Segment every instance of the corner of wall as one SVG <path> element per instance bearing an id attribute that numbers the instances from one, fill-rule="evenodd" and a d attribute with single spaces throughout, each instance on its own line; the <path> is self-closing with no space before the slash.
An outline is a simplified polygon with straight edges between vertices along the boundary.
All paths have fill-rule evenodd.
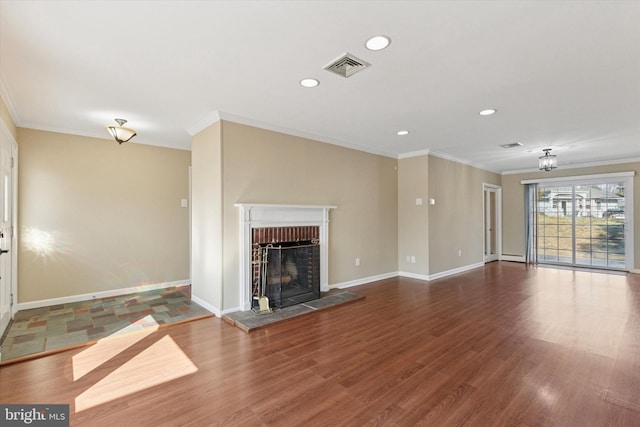
<path id="1" fill-rule="evenodd" d="M 0 94 L 0 125 L 7 134 L 13 137 L 14 141 L 18 141 L 18 132 L 17 127 L 14 116 L 9 109 L 2 94 Z"/>
<path id="2" fill-rule="evenodd" d="M 192 157 L 191 161 L 192 169 L 192 243 L 191 254 L 192 288 L 197 302 L 219 315 L 222 305 L 223 289 L 222 276 L 223 257 L 222 208 L 222 191 L 221 122 L 217 121 L 196 134 L 192 136 Z"/>

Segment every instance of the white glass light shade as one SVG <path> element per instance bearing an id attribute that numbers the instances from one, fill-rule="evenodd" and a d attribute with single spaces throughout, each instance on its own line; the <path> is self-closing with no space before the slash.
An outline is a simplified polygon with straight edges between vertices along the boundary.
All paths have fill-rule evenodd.
<path id="1" fill-rule="evenodd" d="M 105 126 L 105 128 L 119 144 L 126 142 L 136 136 L 136 132 L 132 129 L 123 127 L 127 120 L 121 119 L 115 119 L 119 126 Z"/>
<path id="2" fill-rule="evenodd" d="M 136 135 L 136 132 L 132 129 L 119 126 L 107 126 L 105 127 L 118 143 L 123 144 L 121 143 L 127 142 Z"/>

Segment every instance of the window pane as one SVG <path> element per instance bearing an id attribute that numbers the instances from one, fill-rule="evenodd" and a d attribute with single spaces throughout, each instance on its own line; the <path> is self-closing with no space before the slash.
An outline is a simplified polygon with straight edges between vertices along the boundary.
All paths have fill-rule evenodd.
<path id="1" fill-rule="evenodd" d="M 626 219 L 624 190 L 624 183 L 610 183 L 572 184 L 538 187 L 537 210 L 535 234 L 539 260 L 584 265 L 601 266 L 625 268 L 625 233 L 624 224 Z"/>

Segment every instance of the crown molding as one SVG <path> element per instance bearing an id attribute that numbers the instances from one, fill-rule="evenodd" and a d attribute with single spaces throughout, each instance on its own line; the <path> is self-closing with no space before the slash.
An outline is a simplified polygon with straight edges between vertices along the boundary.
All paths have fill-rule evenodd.
<path id="1" fill-rule="evenodd" d="M 618 164 L 632 163 L 636 163 L 640 162 L 640 156 L 635 158 L 618 159 L 616 160 L 604 161 L 564 165 L 559 164 L 557 170 L 574 169 L 591 167 L 606 166 Z M 526 173 L 542 173 L 541 169 L 534 168 L 532 169 L 515 170 L 507 171 L 503 171 L 500 175 L 510 175 Z"/>
<path id="2" fill-rule="evenodd" d="M 0 73 L 0 95 L 14 123 L 18 127 L 22 127 L 19 118 L 13 97 L 5 81 L 4 77 Z"/>
<path id="3" fill-rule="evenodd" d="M 268 123 L 228 113 L 217 111 L 219 120 L 226 121 L 262 129 L 299 137 L 311 140 L 330 144 L 371 154 L 397 159 L 397 154 L 388 152 L 381 150 L 373 150 L 370 148 L 322 136 L 315 134 Z M 212 124 L 217 120 L 210 121 L 203 129 Z M 208 122 L 204 118 L 200 123 L 204 124 Z M 193 128 L 197 128 L 195 125 Z"/>
<path id="4" fill-rule="evenodd" d="M 47 126 L 42 126 L 26 123 L 19 126 L 22 128 L 57 133 L 78 136 L 113 141 L 112 137 L 106 133 L 99 133 L 85 132 L 73 129 L 62 128 Z M 143 139 L 135 138 L 137 139 L 127 142 L 126 144 L 146 145 L 165 148 L 190 151 L 191 147 L 179 147 L 172 145 L 161 143 L 151 143 Z"/>
<path id="5" fill-rule="evenodd" d="M 398 160 L 422 156 L 431 154 L 429 149 L 424 149 L 426 150 L 421 150 L 410 152 L 402 153 L 397 156 Z"/>
<path id="6" fill-rule="evenodd" d="M 221 120 L 221 114 L 218 110 L 209 113 L 191 126 L 187 127 L 186 130 L 189 134 L 192 137 L 217 122 Z"/>

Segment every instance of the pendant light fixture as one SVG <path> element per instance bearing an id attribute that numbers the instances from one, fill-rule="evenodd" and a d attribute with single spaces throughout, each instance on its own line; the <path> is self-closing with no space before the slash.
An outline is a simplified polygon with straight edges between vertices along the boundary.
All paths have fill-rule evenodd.
<path id="1" fill-rule="evenodd" d="M 121 144 L 127 142 L 133 138 L 136 134 L 135 130 L 128 128 L 123 127 L 124 124 L 128 122 L 126 121 L 128 120 L 115 118 L 117 119 L 113 119 L 118 123 L 118 126 L 109 125 L 105 126 L 107 130 L 118 143 Z"/>
<path id="2" fill-rule="evenodd" d="M 546 154 L 540 157 L 539 158 L 539 170 L 550 171 L 553 169 L 557 168 L 557 155 L 550 155 L 549 153 L 552 149 L 543 149 L 543 151 Z"/>

